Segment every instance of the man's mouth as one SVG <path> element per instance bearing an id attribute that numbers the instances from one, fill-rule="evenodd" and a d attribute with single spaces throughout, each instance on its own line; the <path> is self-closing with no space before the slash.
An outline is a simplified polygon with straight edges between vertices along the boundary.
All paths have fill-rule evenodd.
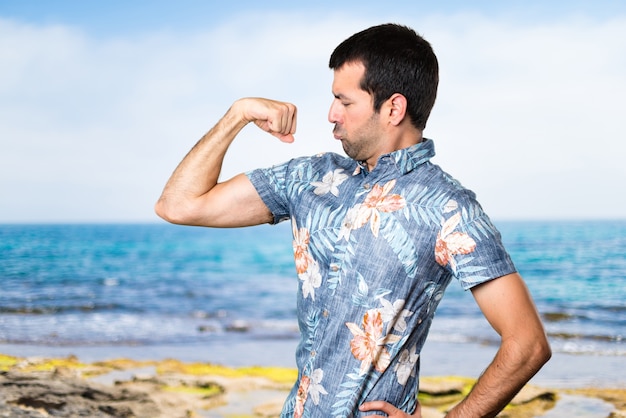
<path id="1" fill-rule="evenodd" d="M 334 138 L 338 140 L 342 140 L 343 138 L 343 136 L 340 129 L 336 124 L 333 130 L 333 134 Z"/>

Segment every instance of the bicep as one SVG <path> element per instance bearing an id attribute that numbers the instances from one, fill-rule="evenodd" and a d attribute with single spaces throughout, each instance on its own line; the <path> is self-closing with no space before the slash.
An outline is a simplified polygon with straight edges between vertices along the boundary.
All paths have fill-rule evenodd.
<path id="1" fill-rule="evenodd" d="M 530 338 L 544 335 L 543 326 L 529 291 L 520 275 L 515 272 L 479 285 L 472 289 L 472 293 L 483 314 L 494 329 L 503 338 L 525 335 Z"/>
<path id="2" fill-rule="evenodd" d="M 273 217 L 270 211 L 261 198 L 253 185 L 246 175 L 240 174 L 227 181 L 219 183 L 197 201 L 197 205 L 194 209 L 196 225 L 215 227 L 239 227 L 257 225 L 271 222 Z"/>

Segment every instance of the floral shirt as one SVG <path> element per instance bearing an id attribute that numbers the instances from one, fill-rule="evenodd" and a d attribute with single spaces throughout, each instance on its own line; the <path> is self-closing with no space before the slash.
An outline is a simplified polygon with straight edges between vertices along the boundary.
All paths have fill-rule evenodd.
<path id="1" fill-rule="evenodd" d="M 433 141 L 428 139 L 417 145 L 382 156 L 371 173 L 354 160 L 331 153 L 296 159 L 271 168 L 251 171 L 247 174 L 274 217 L 274 222 L 291 219 L 295 262 L 299 285 L 297 302 L 298 320 L 301 336 L 296 355 L 298 379 L 286 401 L 281 417 L 349 417 L 369 415 L 358 411 L 358 406 L 365 401 L 384 400 L 409 413 L 414 411 L 418 389 L 419 357 L 437 306 L 450 279 L 455 276 L 465 289 L 515 271 L 515 267 L 502 245 L 500 235 L 475 199 L 474 193 L 466 189 L 429 160 L 435 155 Z"/>

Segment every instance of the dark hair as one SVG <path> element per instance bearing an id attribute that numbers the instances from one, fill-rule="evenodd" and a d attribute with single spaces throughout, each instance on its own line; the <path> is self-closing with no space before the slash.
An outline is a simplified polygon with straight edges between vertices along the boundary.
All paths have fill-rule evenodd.
<path id="1" fill-rule="evenodd" d="M 330 58 L 329 67 L 334 70 L 341 68 L 345 63 L 360 62 L 365 66 L 365 74 L 361 82 L 361 88 L 374 96 L 374 110 L 378 112 L 385 101 L 396 92 L 406 97 L 410 120 L 420 130 L 424 129 L 436 98 L 438 82 L 438 62 L 430 44 L 413 30 L 405 26 L 394 24 L 385 24 L 372 27 L 353 35 L 341 43 L 333 52 Z"/>

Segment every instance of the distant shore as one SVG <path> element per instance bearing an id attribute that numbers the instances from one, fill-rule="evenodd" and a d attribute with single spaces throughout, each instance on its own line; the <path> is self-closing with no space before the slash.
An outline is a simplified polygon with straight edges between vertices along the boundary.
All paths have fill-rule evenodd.
<path id="1" fill-rule="evenodd" d="M 72 355 L 86 362 L 94 362 L 120 358 L 127 358 L 137 360 L 159 360 L 171 358 L 186 362 L 209 362 L 231 367 L 259 366 L 276 367 L 295 367 L 295 349 L 298 341 L 292 338 L 278 339 L 260 339 L 232 338 L 189 344 L 72 346 L 0 344 L 0 353 L 10 355 L 24 357 L 66 357 Z M 582 354 L 570 354 L 555 351 L 552 358 L 533 379 L 532 383 L 546 387 L 569 388 L 598 387 L 626 388 L 625 356 Z M 464 343 L 428 341 L 421 354 L 421 376 L 435 376 L 454 375 L 476 377 L 484 370 L 495 354 L 496 347 L 472 343 Z"/>

